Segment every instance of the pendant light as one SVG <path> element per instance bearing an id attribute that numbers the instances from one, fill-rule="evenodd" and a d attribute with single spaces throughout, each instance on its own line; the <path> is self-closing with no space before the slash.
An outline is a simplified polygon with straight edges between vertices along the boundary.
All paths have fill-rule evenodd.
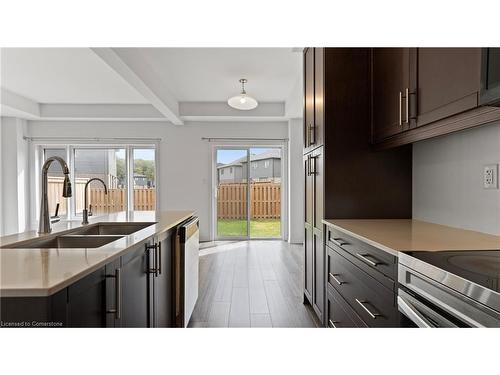
<path id="1" fill-rule="evenodd" d="M 242 90 L 240 94 L 232 97 L 228 99 L 228 105 L 236 109 L 241 110 L 250 110 L 256 108 L 258 104 L 257 100 L 252 97 L 247 95 L 244 86 L 246 82 L 247 84 L 247 79 L 243 78 L 239 80 L 242 86 Z"/>

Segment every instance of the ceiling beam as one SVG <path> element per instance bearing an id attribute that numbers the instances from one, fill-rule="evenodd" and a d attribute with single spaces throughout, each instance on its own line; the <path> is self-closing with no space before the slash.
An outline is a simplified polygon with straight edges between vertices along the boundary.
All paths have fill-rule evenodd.
<path id="1" fill-rule="evenodd" d="M 183 121 L 179 115 L 179 106 L 177 101 L 159 81 L 152 78 L 147 65 L 138 61 L 134 61 L 131 56 L 119 55 L 116 51 L 111 48 L 90 48 L 93 52 L 142 95 L 168 120 L 176 125 L 183 125 Z"/>
<path id="2" fill-rule="evenodd" d="M 43 120 L 89 120 L 112 121 L 118 120 L 123 121 L 166 121 L 166 119 L 156 108 L 149 104 L 40 104 L 40 119 Z"/>
<path id="3" fill-rule="evenodd" d="M 39 117 L 40 113 L 40 109 L 38 103 L 32 100 L 10 91 L 4 88 L 1 88 L 0 94 L 1 112 L 1 116 L 11 117 L 15 117 L 27 119 L 35 119 Z"/>
<path id="4" fill-rule="evenodd" d="M 179 102 L 179 108 L 180 116 L 187 121 L 253 121 L 266 121 L 283 120 L 285 115 L 285 102 L 260 102 L 257 108 L 250 110 L 238 110 L 231 107 L 225 102 Z"/>

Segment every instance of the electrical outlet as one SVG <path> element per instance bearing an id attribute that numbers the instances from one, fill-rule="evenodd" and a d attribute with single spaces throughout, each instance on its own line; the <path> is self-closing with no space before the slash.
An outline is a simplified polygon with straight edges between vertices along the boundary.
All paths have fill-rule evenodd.
<path id="1" fill-rule="evenodd" d="M 498 189 L 498 164 L 491 164 L 489 165 L 485 165 L 484 168 L 483 183 L 484 189 Z"/>

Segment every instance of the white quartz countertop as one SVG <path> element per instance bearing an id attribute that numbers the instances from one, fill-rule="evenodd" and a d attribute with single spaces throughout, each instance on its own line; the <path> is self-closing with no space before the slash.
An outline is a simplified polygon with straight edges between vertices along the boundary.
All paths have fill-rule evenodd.
<path id="1" fill-rule="evenodd" d="M 89 219 L 89 225 L 104 222 L 150 222 L 154 224 L 136 232 L 97 248 L 8 248 L 0 248 L 0 297 L 20 297 L 49 296 L 59 291 L 117 258 L 136 245 L 152 236 L 169 230 L 194 215 L 194 211 L 129 211 L 100 216 Z M 52 227 L 52 233 L 45 235 L 40 235 L 35 231 L 30 231 L 8 236 L 0 237 L 0 246 L 3 247 L 22 241 L 63 234 L 83 226 L 79 221 L 60 222 Z"/>

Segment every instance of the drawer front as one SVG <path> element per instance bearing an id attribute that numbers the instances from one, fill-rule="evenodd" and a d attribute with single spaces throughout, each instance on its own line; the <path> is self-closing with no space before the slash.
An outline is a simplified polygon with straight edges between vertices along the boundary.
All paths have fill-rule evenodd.
<path id="1" fill-rule="evenodd" d="M 345 328 L 366 327 L 366 325 L 350 306 L 346 303 L 337 291 L 333 288 L 329 286 L 327 296 L 327 321 L 326 323 L 328 328 Z"/>
<path id="2" fill-rule="evenodd" d="M 394 291 L 386 287 L 371 276 L 345 258 L 336 251 L 332 249 L 328 249 L 329 264 L 328 281 L 328 285 L 332 285 L 369 327 L 395 327 L 399 326 L 399 314 L 397 308 L 395 295 Z"/>
<path id="3" fill-rule="evenodd" d="M 329 226 L 326 226 L 326 233 L 327 245 L 333 248 L 337 246 L 349 253 L 356 258 L 366 266 L 379 272 L 393 280 L 397 280 L 397 257 L 346 234 Z"/>

